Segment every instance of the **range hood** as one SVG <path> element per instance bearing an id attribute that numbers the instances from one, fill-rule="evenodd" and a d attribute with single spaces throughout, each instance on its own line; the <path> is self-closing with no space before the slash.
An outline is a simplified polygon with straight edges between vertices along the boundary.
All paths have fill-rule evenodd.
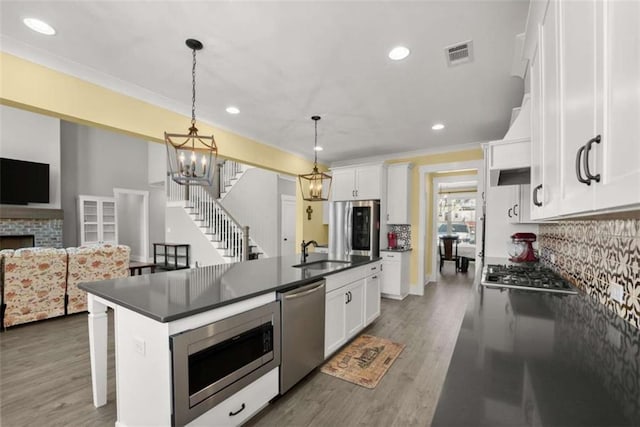
<path id="1" fill-rule="evenodd" d="M 489 157 L 490 181 L 490 186 L 529 184 L 530 180 L 531 158 L 531 113 L 529 95 L 525 95 L 522 105 L 517 112 L 515 108 L 512 117 L 515 116 L 509 129 L 502 140 L 490 142 L 487 154 Z"/>

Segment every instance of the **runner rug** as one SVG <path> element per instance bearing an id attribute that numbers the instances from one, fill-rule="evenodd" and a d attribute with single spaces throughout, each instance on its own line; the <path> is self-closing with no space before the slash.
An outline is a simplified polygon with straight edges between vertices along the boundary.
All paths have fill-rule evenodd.
<path id="1" fill-rule="evenodd" d="M 406 346 L 386 339 L 368 335 L 361 335 L 333 357 L 321 368 L 321 372 L 325 373 L 370 389 L 375 388 L 381 379 Z"/>

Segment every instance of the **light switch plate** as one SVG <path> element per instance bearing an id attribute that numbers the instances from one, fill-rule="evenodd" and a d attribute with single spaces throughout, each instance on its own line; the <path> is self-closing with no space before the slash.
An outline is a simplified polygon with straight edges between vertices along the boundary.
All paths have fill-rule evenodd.
<path id="1" fill-rule="evenodd" d="M 615 301 L 619 303 L 623 303 L 624 296 L 623 287 L 623 286 L 616 283 L 610 283 L 609 288 L 609 293 L 611 298 Z"/>
<path id="2" fill-rule="evenodd" d="M 135 351 L 139 354 L 143 356 L 145 356 L 146 350 L 146 344 L 144 340 L 141 338 L 135 337 L 133 338 Z"/>

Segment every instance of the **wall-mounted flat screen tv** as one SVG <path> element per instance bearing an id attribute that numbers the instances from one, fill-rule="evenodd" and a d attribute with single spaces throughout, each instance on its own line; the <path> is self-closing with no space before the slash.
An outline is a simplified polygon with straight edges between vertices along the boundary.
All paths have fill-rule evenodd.
<path id="1" fill-rule="evenodd" d="M 0 158 L 0 204 L 16 204 L 25 205 L 29 203 L 49 203 L 49 164 L 4 158 Z"/>

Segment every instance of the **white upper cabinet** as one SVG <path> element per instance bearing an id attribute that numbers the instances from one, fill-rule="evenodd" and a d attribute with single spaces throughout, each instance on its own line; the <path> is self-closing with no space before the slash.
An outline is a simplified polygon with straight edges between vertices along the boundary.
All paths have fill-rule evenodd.
<path id="1" fill-rule="evenodd" d="M 601 209 L 640 203 L 640 1 L 609 1 L 603 3 L 604 49 L 603 59 L 599 65 L 603 68 L 603 92 L 604 96 L 603 109 L 602 139 L 600 144 L 594 145 L 592 157 L 596 157 L 595 170 L 591 173 L 600 175 L 600 183 L 592 183 L 596 190 L 596 208 Z"/>
<path id="2" fill-rule="evenodd" d="M 381 199 L 382 190 L 383 166 L 381 165 L 367 165 L 351 167 L 332 168 L 332 190 L 331 201 L 358 200 L 370 200 Z"/>
<path id="3" fill-rule="evenodd" d="M 532 209 L 533 219 L 561 217 L 592 212 L 605 212 L 621 208 L 635 208 L 640 206 L 640 27 L 640 1 L 585 1 L 551 0 L 536 6 L 542 13 L 531 13 L 536 23 L 528 22 L 527 37 L 536 39 L 535 46 L 528 51 L 532 104 L 532 202 L 538 202 Z"/>
<path id="4" fill-rule="evenodd" d="M 411 163 L 402 163 L 389 165 L 387 171 L 387 213 L 386 222 L 389 224 L 410 224 L 410 217 L 409 203 L 410 199 L 411 167 Z"/>
<path id="5" fill-rule="evenodd" d="M 590 158 L 595 162 L 596 150 L 586 148 L 588 142 L 598 134 L 597 119 L 599 101 L 597 97 L 597 47 L 598 35 L 596 19 L 597 1 L 560 1 L 559 6 L 559 49 L 561 97 L 561 185 L 560 192 L 561 214 L 569 214 L 583 212 L 593 209 L 595 196 L 592 190 L 593 185 L 584 175 L 583 160 Z"/>

